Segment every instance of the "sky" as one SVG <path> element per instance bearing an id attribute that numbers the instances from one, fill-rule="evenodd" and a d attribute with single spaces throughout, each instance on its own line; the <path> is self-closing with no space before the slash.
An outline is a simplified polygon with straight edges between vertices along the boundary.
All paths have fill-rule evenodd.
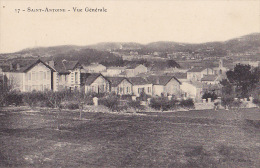
<path id="1" fill-rule="evenodd" d="M 65 45 L 78 45 L 82 46 L 102 42 L 136 42 L 144 44 L 157 41 L 169 41 L 193 43 L 199 43 L 215 41 L 223 41 L 252 33 L 260 32 L 260 0 L 254 0 L 250 1 L 242 0 L 199 0 L 197 1 L 193 0 L 179 1 L 181 0 L 163 1 L 156 0 L 150 1 L 125 0 L 123 1 L 107 1 L 95 0 L 89 1 L 77 0 L 48 0 L 28 1 L 0 0 L 0 53 L 6 53 L 15 52 L 26 48 Z M 50 9 L 53 8 L 72 10 L 70 12 L 60 13 L 28 12 L 27 8 L 36 9 L 41 8 L 45 9 L 46 7 Z M 101 13 L 89 12 L 85 12 L 85 7 L 92 8 L 106 8 L 107 12 Z M 83 12 L 73 12 L 73 7 L 82 8 Z M 15 9 L 26 10 L 17 13 Z"/>

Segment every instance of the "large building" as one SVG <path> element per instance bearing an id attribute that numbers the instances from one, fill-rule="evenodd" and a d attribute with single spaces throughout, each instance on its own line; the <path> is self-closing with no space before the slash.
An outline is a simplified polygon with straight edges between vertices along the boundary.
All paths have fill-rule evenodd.
<path id="1" fill-rule="evenodd" d="M 66 89 L 73 90 L 75 89 L 76 90 L 80 89 L 80 76 L 82 67 L 80 63 L 77 61 L 71 61 L 63 60 L 61 61 L 56 61 L 58 62 L 50 61 L 49 60 L 48 65 L 54 68 L 57 72 L 56 76 L 53 78 L 57 79 L 55 81 L 57 88 L 56 90 L 62 90 Z"/>
<path id="2" fill-rule="evenodd" d="M 15 90 L 23 92 L 29 92 L 35 90 L 35 91 L 56 90 L 55 79 L 56 74 L 56 70 L 41 60 L 40 59 L 36 60 L 30 60 L 25 59 L 21 60 L 18 60 L 11 62 L 9 66 L 2 67 L 2 72 L 3 74 L 8 80 L 9 85 L 11 85 L 12 89 Z"/>

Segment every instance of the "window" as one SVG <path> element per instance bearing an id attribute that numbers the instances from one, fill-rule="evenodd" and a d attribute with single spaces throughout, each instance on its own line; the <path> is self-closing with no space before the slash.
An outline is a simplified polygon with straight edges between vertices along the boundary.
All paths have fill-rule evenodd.
<path id="1" fill-rule="evenodd" d="M 51 72 L 49 71 L 47 71 L 46 74 L 46 79 L 49 80 L 50 80 L 51 76 Z"/>
<path id="2" fill-rule="evenodd" d="M 28 80 L 31 80 L 31 73 L 28 73 Z"/>
<path id="3" fill-rule="evenodd" d="M 44 71 L 44 75 L 43 79 L 46 79 L 47 75 L 46 71 L 45 73 Z"/>
<path id="4" fill-rule="evenodd" d="M 36 79 L 36 73 L 34 72 L 32 72 L 32 81 L 35 81 Z"/>
<path id="5" fill-rule="evenodd" d="M 75 82 L 77 85 L 78 81 L 78 72 L 75 72 Z"/>
<path id="6" fill-rule="evenodd" d="M 120 93 L 123 93 L 123 88 L 122 87 L 118 88 L 120 89 Z"/>
<path id="7" fill-rule="evenodd" d="M 148 87 L 148 93 L 151 93 L 151 87 Z"/>
<path id="8" fill-rule="evenodd" d="M 39 80 L 42 81 L 44 77 L 44 73 L 42 72 L 43 71 L 39 72 Z"/>

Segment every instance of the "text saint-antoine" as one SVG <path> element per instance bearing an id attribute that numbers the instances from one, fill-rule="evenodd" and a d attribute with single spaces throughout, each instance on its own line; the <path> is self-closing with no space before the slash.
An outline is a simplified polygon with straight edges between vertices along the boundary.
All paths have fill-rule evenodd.
<path id="1" fill-rule="evenodd" d="M 94 12 L 92 13 L 99 12 L 106 12 L 108 11 L 107 8 L 103 7 L 100 8 L 96 7 L 94 8 L 90 7 L 80 8 L 76 7 L 72 7 L 72 9 L 55 8 L 48 8 L 48 7 L 40 9 L 41 8 L 34 8 L 28 7 L 27 10 L 27 12 Z"/>

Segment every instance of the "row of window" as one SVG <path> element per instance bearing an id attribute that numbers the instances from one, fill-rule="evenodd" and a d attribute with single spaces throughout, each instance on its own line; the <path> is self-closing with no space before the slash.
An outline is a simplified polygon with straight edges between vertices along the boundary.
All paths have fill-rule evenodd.
<path id="1" fill-rule="evenodd" d="M 46 84 L 48 85 L 25 85 L 25 91 L 35 91 L 33 90 L 38 91 L 44 91 L 52 89 L 51 88 L 50 84 Z"/>
<path id="2" fill-rule="evenodd" d="M 34 72 L 29 72 L 25 74 L 25 80 L 28 81 L 39 81 L 46 80 L 50 80 L 51 76 L 51 72 L 49 71 L 41 71 L 37 72 L 33 71 Z"/>
<path id="3" fill-rule="evenodd" d="M 145 92 L 145 88 L 138 88 L 138 92 L 139 94 L 143 92 Z M 151 93 L 152 92 L 152 88 L 150 87 L 147 88 L 147 93 Z"/>
<path id="4" fill-rule="evenodd" d="M 68 75 L 61 75 L 60 79 L 61 77 L 61 81 L 67 82 L 68 78 Z M 79 72 L 75 72 L 75 83 L 78 84 L 79 83 L 78 76 L 79 78 L 78 73 Z M 74 83 L 74 77 L 73 73 L 69 74 L 71 75 L 71 83 Z"/>
<path id="5" fill-rule="evenodd" d="M 117 93 L 124 93 L 122 94 L 127 93 L 131 93 L 131 87 L 121 87 L 117 88 Z"/>

